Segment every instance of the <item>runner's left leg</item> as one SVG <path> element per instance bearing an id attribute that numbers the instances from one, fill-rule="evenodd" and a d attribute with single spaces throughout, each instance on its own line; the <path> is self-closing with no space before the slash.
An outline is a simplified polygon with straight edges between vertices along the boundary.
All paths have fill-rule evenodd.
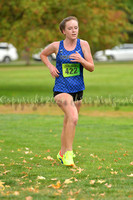
<path id="1" fill-rule="evenodd" d="M 66 149 L 65 138 L 65 134 L 67 122 L 68 118 L 67 120 L 67 115 L 64 115 L 64 119 L 63 128 L 61 136 L 61 155 L 63 155 Z M 82 102 L 82 100 L 78 100 L 80 101 L 76 101 L 74 102 L 78 112 L 79 113 Z M 73 138 L 74 140 L 74 137 Z"/>

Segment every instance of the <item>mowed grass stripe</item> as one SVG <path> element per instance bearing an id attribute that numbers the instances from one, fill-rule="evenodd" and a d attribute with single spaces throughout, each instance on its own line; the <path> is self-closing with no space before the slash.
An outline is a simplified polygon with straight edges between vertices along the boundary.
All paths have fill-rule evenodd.
<path id="1" fill-rule="evenodd" d="M 42 96 L 46 99 L 53 96 L 52 92 L 54 84 L 54 80 L 51 76 L 47 67 L 45 66 L 27 67 L 21 67 L 19 66 L 14 68 L 13 66 L 8 67 L 0 67 L 0 96 L 4 95 L 8 97 L 20 97 L 18 98 L 27 97 L 33 97 L 36 95 Z M 96 63 L 95 66 L 95 71 L 91 73 L 85 70 L 84 71 L 84 77 L 86 89 L 83 96 L 87 98 L 92 97 L 102 97 L 106 98 L 110 96 L 112 97 L 123 98 L 125 97 L 130 98 L 133 93 L 132 87 L 133 83 L 132 74 L 133 76 L 133 63 L 130 63 L 104 63 L 100 64 Z"/>

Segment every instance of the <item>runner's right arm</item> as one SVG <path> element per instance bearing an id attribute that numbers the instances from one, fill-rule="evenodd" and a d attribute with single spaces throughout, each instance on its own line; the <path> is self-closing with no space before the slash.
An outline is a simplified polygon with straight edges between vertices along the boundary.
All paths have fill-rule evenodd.
<path id="1" fill-rule="evenodd" d="M 52 43 L 45 48 L 41 53 L 40 57 L 44 64 L 48 67 L 53 78 L 57 77 L 59 76 L 59 72 L 55 66 L 53 65 L 52 64 L 49 60 L 48 57 L 50 54 L 55 53 L 57 54 L 59 42 L 54 42 Z"/>

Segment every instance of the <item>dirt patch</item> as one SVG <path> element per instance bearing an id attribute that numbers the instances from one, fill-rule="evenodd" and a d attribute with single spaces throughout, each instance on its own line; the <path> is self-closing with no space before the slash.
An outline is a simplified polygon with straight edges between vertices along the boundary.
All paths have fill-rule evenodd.
<path id="1" fill-rule="evenodd" d="M 41 105 L 37 104 L 14 104 L 12 105 L 0 105 L 0 114 L 32 114 L 49 115 L 63 115 L 63 113 L 60 108 L 56 105 L 46 104 L 39 104 Z"/>
<path id="2" fill-rule="evenodd" d="M 16 104 L 12 105 L 0 105 L 0 114 L 33 114 L 48 115 L 59 116 L 64 114 L 59 107 L 55 104 L 42 104 L 38 105 L 34 104 Z M 87 105 L 82 105 L 80 112 L 80 115 L 88 116 L 101 117 L 124 117 L 133 118 L 133 112 L 117 111 L 104 111 L 94 110 L 96 111 L 89 110 Z"/>

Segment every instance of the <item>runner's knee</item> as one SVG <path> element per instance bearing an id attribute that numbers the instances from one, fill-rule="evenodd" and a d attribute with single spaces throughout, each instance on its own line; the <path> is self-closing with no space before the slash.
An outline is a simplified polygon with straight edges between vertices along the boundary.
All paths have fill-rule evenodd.
<path id="1" fill-rule="evenodd" d="M 77 125 L 78 119 L 78 114 L 74 114 L 76 115 L 73 115 L 69 117 L 70 123 L 72 123 L 75 127 Z"/>

